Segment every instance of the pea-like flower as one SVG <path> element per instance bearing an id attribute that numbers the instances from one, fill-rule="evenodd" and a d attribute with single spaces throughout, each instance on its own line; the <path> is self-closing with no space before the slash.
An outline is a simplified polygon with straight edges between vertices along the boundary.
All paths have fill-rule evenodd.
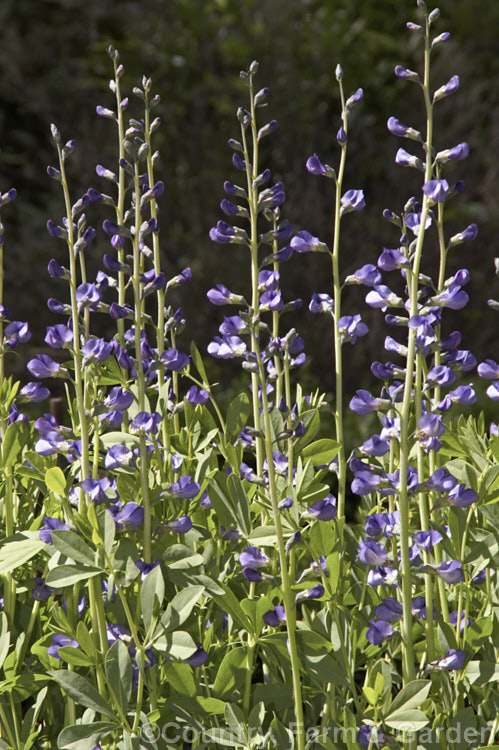
<path id="1" fill-rule="evenodd" d="M 62 647 L 69 646 L 75 648 L 79 648 L 79 644 L 77 640 L 74 639 L 69 636 L 61 634 L 52 634 L 52 642 L 49 646 L 47 650 L 48 655 L 60 661 L 63 661 L 59 655 L 59 649 Z"/>
<path id="2" fill-rule="evenodd" d="M 371 538 L 367 538 L 359 543 L 357 549 L 360 562 L 366 565 L 384 565 L 389 560 L 388 552 L 385 546 Z"/>
<path id="3" fill-rule="evenodd" d="M 366 632 L 366 638 L 371 645 L 379 646 L 392 637 L 394 633 L 394 629 L 390 622 L 382 620 L 377 621 L 370 619 L 370 626 Z"/>
<path id="4" fill-rule="evenodd" d="M 364 190 L 350 189 L 341 197 L 340 204 L 340 215 L 342 216 L 347 213 L 361 210 L 365 207 Z"/>
<path id="5" fill-rule="evenodd" d="M 65 523 L 61 520 L 57 518 L 49 517 L 43 517 L 43 525 L 39 532 L 39 539 L 49 545 L 53 544 L 51 533 L 55 530 L 68 530 L 70 529 L 69 525 Z"/>
<path id="6" fill-rule="evenodd" d="M 428 668 L 450 671 L 460 670 L 464 666 L 466 659 L 466 654 L 463 650 L 450 649 L 444 656 L 442 659 L 432 661 L 428 663 Z"/>
<path id="7" fill-rule="evenodd" d="M 423 185 L 422 189 L 424 193 L 429 199 L 431 203 L 440 203 L 445 202 L 449 194 L 449 185 L 446 179 L 439 180 L 435 179 L 427 182 Z"/>
<path id="8" fill-rule="evenodd" d="M 375 609 L 374 614 L 379 620 L 383 620 L 390 623 L 400 621 L 403 616 L 403 605 L 396 598 L 390 597 L 385 597 L 382 601 Z"/>
<path id="9" fill-rule="evenodd" d="M 336 499 L 332 494 L 328 494 L 325 498 L 317 501 L 307 508 L 306 513 L 313 518 L 323 521 L 329 521 L 335 519 L 337 514 Z"/>

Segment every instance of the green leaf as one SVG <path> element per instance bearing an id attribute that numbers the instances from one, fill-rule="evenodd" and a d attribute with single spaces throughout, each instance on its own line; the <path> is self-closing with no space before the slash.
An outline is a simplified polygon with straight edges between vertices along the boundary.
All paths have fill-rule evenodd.
<path id="1" fill-rule="evenodd" d="M 112 645 L 106 653 L 104 665 L 107 678 L 122 709 L 125 715 L 132 690 L 132 685 L 133 671 L 131 659 L 127 647 L 121 640 L 117 639 Z"/>
<path id="2" fill-rule="evenodd" d="M 393 713 L 388 716 L 384 720 L 387 725 L 392 728 L 400 731 L 415 732 L 426 726 L 430 721 L 422 711 L 415 709 L 405 710 L 407 709 L 402 709 Z"/>
<path id="3" fill-rule="evenodd" d="M 228 696 L 236 688 L 244 684 L 247 667 L 247 649 L 243 647 L 236 647 L 229 650 L 225 655 L 220 664 L 213 687 L 213 691 L 218 697 Z"/>
<path id="4" fill-rule="evenodd" d="M 81 536 L 70 530 L 54 530 L 51 534 L 54 546 L 57 550 L 77 563 L 93 566 L 95 565 L 95 552 L 88 545 Z M 114 526 L 114 521 L 109 513 L 103 515 L 110 516 Z"/>
<path id="5" fill-rule="evenodd" d="M 225 591 L 224 596 L 216 596 L 214 600 L 224 612 L 227 612 L 237 624 L 245 630 L 254 634 L 252 629 L 251 622 L 242 609 L 240 603 L 239 599 L 230 588 L 228 584 L 223 583 L 222 587 Z"/>
<path id="6" fill-rule="evenodd" d="M 205 590 L 205 586 L 191 586 L 177 593 L 168 606 L 161 619 L 161 626 L 168 632 L 177 628 L 187 620 L 196 604 L 199 600 Z"/>
<path id="7" fill-rule="evenodd" d="M 7 616 L 3 611 L 0 615 L 1 623 L 0 648 L 0 668 L 1 668 L 9 651 L 10 645 L 10 634 Z"/>
<path id="8" fill-rule="evenodd" d="M 79 649 L 71 646 L 63 646 L 58 649 L 58 654 L 62 661 L 66 662 L 75 666 L 82 666 L 86 667 L 94 665 L 94 661 Z"/>
<path id="9" fill-rule="evenodd" d="M 499 665 L 493 662 L 475 660 L 469 662 L 466 669 L 466 676 L 471 684 L 475 684 L 480 686 L 488 684 L 490 682 L 495 682 L 499 680 Z"/>
<path id="10" fill-rule="evenodd" d="M 166 683 L 180 696 L 195 697 L 197 692 L 196 684 L 194 679 L 192 667 L 189 664 L 172 662 L 165 665 Z"/>
<path id="11" fill-rule="evenodd" d="M 315 521 L 312 526 L 310 533 L 310 542 L 313 554 L 315 555 L 315 559 L 317 560 L 323 555 L 327 555 L 331 553 L 335 545 L 337 539 L 333 525 L 322 521 Z"/>
<path id="12" fill-rule="evenodd" d="M 24 533 L 15 534 L 4 541 L 0 547 L 0 576 L 8 573 L 24 564 L 32 558 L 39 552 L 47 547 L 38 537 L 38 532 L 22 532 Z"/>
<path id="13" fill-rule="evenodd" d="M 61 588 L 72 585 L 78 581 L 90 578 L 102 572 L 99 568 L 80 565 L 63 565 L 53 569 L 49 572 L 46 578 L 46 584 L 54 588 Z"/>
<path id="14" fill-rule="evenodd" d="M 340 444 L 336 441 L 328 438 L 323 438 L 312 443 L 304 447 L 301 453 L 302 458 L 305 462 L 311 459 L 313 466 L 329 464 L 337 454 L 340 448 Z"/>
<path id="15" fill-rule="evenodd" d="M 59 495 L 66 495 L 66 478 L 60 467 L 52 467 L 45 472 L 45 483 L 48 489 Z"/>
<path id="16" fill-rule="evenodd" d="M 243 484 L 240 478 L 234 474 L 228 476 L 227 484 L 227 488 L 232 500 L 238 528 L 243 533 L 246 538 L 251 532 L 250 507 L 248 497 L 244 489 Z"/>
<path id="17" fill-rule="evenodd" d="M 29 707 L 24 716 L 21 729 L 21 740 L 23 744 L 23 750 L 29 750 L 32 746 L 39 733 L 40 729 L 33 731 L 37 724 L 39 715 L 48 691 L 48 687 L 46 686 L 38 692 L 34 704 Z"/>
<path id="18" fill-rule="evenodd" d="M 251 405 L 247 393 L 240 393 L 229 405 L 227 413 L 226 426 L 226 439 L 230 442 L 235 442 L 241 431 L 245 425 L 251 412 Z"/>
<path id="19" fill-rule="evenodd" d="M 193 340 L 191 343 L 190 350 L 192 361 L 198 372 L 204 385 L 208 385 L 209 382 L 207 376 L 203 361 L 201 355 Z"/>
<path id="20" fill-rule="evenodd" d="M 160 566 L 155 566 L 146 576 L 142 584 L 140 593 L 142 609 L 142 617 L 145 625 L 146 633 L 149 629 L 152 621 L 154 611 L 156 607 L 160 607 L 163 601 L 165 589 L 164 580 Z"/>
<path id="21" fill-rule="evenodd" d="M 5 435 L 2 441 L 2 462 L 3 468 L 13 466 L 27 441 L 30 433 L 29 426 L 22 421 L 15 421 L 8 426 L 5 432 Z"/>
<path id="22" fill-rule="evenodd" d="M 86 654 L 92 658 L 92 659 L 96 657 L 97 653 L 95 644 L 86 626 L 83 621 L 79 621 L 77 625 L 76 632 L 76 639 L 80 645 L 80 647 Z"/>
<path id="23" fill-rule="evenodd" d="M 59 750 L 92 750 L 100 739 L 104 738 L 108 734 L 118 728 L 116 724 L 108 722 L 94 722 L 91 724 L 80 724 L 68 726 L 61 731 L 58 737 L 58 746 Z"/>
<path id="24" fill-rule="evenodd" d="M 411 709 L 418 708 L 426 698 L 431 687 L 431 681 L 429 680 L 418 679 L 413 681 L 406 685 L 396 697 L 390 707 L 389 715 L 401 709 L 407 710 Z"/>
<path id="25" fill-rule="evenodd" d="M 156 639 L 154 644 L 155 648 L 165 655 L 166 659 L 170 659 L 183 661 L 193 655 L 197 648 L 197 646 L 190 634 L 184 631 L 177 631 L 160 637 Z"/>
<path id="26" fill-rule="evenodd" d="M 100 435 L 100 443 L 105 448 L 117 444 L 122 444 L 129 448 L 135 448 L 139 446 L 140 440 L 138 436 L 123 432 L 114 431 Z"/>
<path id="27" fill-rule="evenodd" d="M 94 686 L 84 677 L 74 672 L 66 670 L 48 671 L 48 673 L 60 686 L 67 694 L 71 698 L 79 705 L 92 709 L 105 715 L 112 719 L 116 719 L 112 708 L 100 695 Z"/>

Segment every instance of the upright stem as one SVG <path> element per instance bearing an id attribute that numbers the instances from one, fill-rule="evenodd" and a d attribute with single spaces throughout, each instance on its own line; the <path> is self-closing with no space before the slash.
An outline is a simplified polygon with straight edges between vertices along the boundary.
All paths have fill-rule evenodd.
<path id="1" fill-rule="evenodd" d="M 400 482 L 399 496 L 401 561 L 403 617 L 402 628 L 402 641 L 404 676 L 404 685 L 415 679 L 414 651 L 412 637 L 412 582 L 409 549 L 410 545 L 409 528 L 410 513 L 407 480 L 408 459 L 411 446 L 409 435 L 409 423 L 413 413 L 412 408 L 413 395 L 414 369 L 416 354 L 416 329 L 410 328 L 408 334 L 408 340 L 403 402 L 400 418 L 400 456 L 399 460 Z M 411 272 L 407 274 L 411 317 L 418 313 L 418 302 L 417 298 L 420 266 L 422 256 L 425 228 L 429 207 L 428 199 L 425 194 L 422 206 L 420 229 L 418 234 Z M 423 89 L 427 115 L 426 155 L 425 183 L 431 179 L 432 169 L 432 136 L 433 128 L 432 107 L 429 96 L 429 64 L 430 58 L 429 31 L 427 26 L 427 33 L 425 37 L 425 68 Z"/>
<path id="2" fill-rule="evenodd" d="M 140 412 L 145 411 L 145 381 L 141 347 L 142 309 L 140 273 L 140 228 L 141 224 L 140 207 L 140 196 L 139 165 L 137 160 L 135 166 L 134 184 L 135 196 L 135 234 L 133 244 L 133 284 L 135 313 L 134 317 L 135 339 L 135 353 L 137 364 L 138 407 Z M 144 509 L 143 537 L 144 557 L 144 562 L 151 562 L 151 507 L 149 495 L 147 464 L 146 435 L 141 429 L 139 446 L 140 454 L 140 470 L 142 497 Z"/>
<path id="3" fill-rule="evenodd" d="M 341 199 L 343 180 L 346 160 L 347 145 L 345 141 L 342 147 L 335 192 L 334 221 L 334 229 L 332 259 L 333 292 L 334 304 L 333 326 L 334 334 L 335 370 L 335 426 L 336 440 L 339 444 L 338 459 L 338 474 L 337 515 L 338 519 L 345 518 L 346 459 L 345 455 L 343 423 L 343 390 L 342 367 L 342 351 L 341 336 L 338 325 L 341 314 L 341 288 L 339 266 L 339 261 L 341 210 Z M 348 119 L 346 114 L 343 87 L 340 79 L 339 83 L 342 106 L 342 121 L 345 134 L 348 130 Z"/>

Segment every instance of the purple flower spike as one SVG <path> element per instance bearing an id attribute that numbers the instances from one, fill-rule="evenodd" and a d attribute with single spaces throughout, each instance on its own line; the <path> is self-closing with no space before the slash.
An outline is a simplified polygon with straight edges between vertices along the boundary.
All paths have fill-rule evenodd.
<path id="1" fill-rule="evenodd" d="M 336 499 L 332 494 L 328 494 L 324 499 L 317 501 L 307 508 L 307 514 L 313 518 L 323 521 L 329 521 L 335 519 L 337 514 Z"/>
<path id="2" fill-rule="evenodd" d="M 366 633 L 366 638 L 371 645 L 378 646 L 382 645 L 385 641 L 390 639 L 393 636 L 394 630 L 393 626 L 389 622 L 382 620 L 377 621 L 373 620 L 369 620 L 371 624 Z"/>
<path id="3" fill-rule="evenodd" d="M 341 203 L 340 212 L 340 216 L 350 212 L 362 210 L 365 206 L 364 194 L 363 190 L 350 189 L 341 198 L 340 205 Z"/>
<path id="4" fill-rule="evenodd" d="M 431 180 L 425 183 L 422 188 L 423 192 L 429 199 L 432 203 L 444 202 L 448 196 L 449 190 L 448 182 L 444 179 L 440 180 Z"/>

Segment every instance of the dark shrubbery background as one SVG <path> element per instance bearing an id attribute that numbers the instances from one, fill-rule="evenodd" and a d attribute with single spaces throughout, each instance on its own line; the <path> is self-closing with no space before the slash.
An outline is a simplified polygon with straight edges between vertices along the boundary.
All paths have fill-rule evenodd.
<path id="1" fill-rule="evenodd" d="M 236 178 L 225 141 L 239 132 L 234 109 L 247 100 L 238 72 L 256 58 L 260 63 L 259 84 L 270 88 L 268 115 L 278 120 L 280 129 L 263 143 L 263 162 L 286 186 L 288 198 L 282 214 L 298 229 L 306 229 L 331 243 L 330 184 L 306 174 L 305 161 L 314 150 L 332 167 L 337 163 L 338 94 L 333 70 L 341 61 L 347 94 L 362 85 L 366 99 L 353 116 L 345 188 L 364 188 L 368 209 L 343 221 L 343 269 L 346 274 L 366 262 L 375 262 L 383 246 L 396 247 L 397 231 L 380 217 L 384 207 L 398 211 L 420 184 L 419 176 L 394 165 L 395 152 L 402 143 L 386 131 L 386 119 L 392 114 L 406 124 L 422 128 L 424 117 L 419 87 L 396 80 L 392 70 L 397 63 L 420 70 L 420 47 L 405 26 L 406 20 L 420 21 L 413 0 L 335 0 L 149 0 L 103 3 L 99 0 L 3 0 L 0 9 L 2 83 L 0 87 L 0 190 L 16 186 L 20 198 L 3 212 L 7 235 L 5 303 L 12 308 L 13 318 L 31 320 L 33 349 L 42 347 L 46 324 L 55 322 L 46 309 L 46 297 L 64 294 L 45 271 L 51 256 L 65 263 L 65 246 L 49 237 L 44 226 L 48 217 L 60 222 L 63 205 L 58 185 L 46 176 L 46 166 L 55 160 L 48 124 L 55 121 L 65 139 L 75 138 L 79 147 L 70 161 L 73 200 L 92 186 L 109 193 L 109 186 L 94 175 L 97 162 L 115 169 L 116 137 L 114 123 L 96 117 L 95 105 L 113 106 L 113 96 L 106 85 L 113 69 L 105 51 L 111 42 L 119 51 L 126 70 L 122 89 L 129 93 L 144 73 L 153 78 L 153 90 L 160 94 L 163 125 L 155 142 L 163 157 L 156 176 L 167 185 L 160 204 L 164 266 L 169 277 L 189 264 L 195 277 L 188 291 L 180 289 L 174 302 L 182 305 L 189 325 L 185 338 L 195 338 L 202 351 L 215 332 L 222 315 L 203 301 L 208 287 L 222 281 L 236 291 L 245 291 L 247 260 L 241 248 L 212 245 L 207 231 L 221 216 L 222 180 Z M 465 179 L 467 191 L 448 206 L 448 236 L 474 221 L 480 225 L 479 239 L 472 245 L 462 245 L 448 258 L 451 271 L 467 266 L 472 274 L 470 305 L 458 317 L 464 343 L 479 356 L 494 356 L 497 320 L 486 306 L 487 298 L 498 295 L 499 283 L 493 277 L 493 259 L 497 252 L 499 165 L 499 4 L 494 0 L 467 0 L 442 0 L 435 34 L 449 30 L 453 38 L 434 55 L 435 88 L 457 73 L 461 79 L 461 92 L 437 106 L 436 148 L 446 148 L 466 139 L 472 148 L 469 159 L 448 169 L 448 179 Z M 306 336 L 312 381 L 317 375 L 324 389 L 333 387 L 327 319 L 307 312 L 311 291 L 330 291 L 330 268 L 326 257 L 300 256 L 283 268 L 286 298 L 303 297 L 305 310 L 293 321 Z M 372 333 L 346 355 L 349 386 L 360 387 L 368 375 L 368 361 L 384 358 L 381 349 L 386 330 L 379 312 L 367 309 L 360 289 L 345 293 L 345 312 L 363 312 Z M 99 233 L 88 257 L 101 258 L 108 241 L 101 229 L 103 211 L 91 208 L 86 214 Z M 12 365 L 23 376 L 22 366 L 29 353 L 26 349 Z M 130 115 L 139 103 L 131 97 Z"/>

